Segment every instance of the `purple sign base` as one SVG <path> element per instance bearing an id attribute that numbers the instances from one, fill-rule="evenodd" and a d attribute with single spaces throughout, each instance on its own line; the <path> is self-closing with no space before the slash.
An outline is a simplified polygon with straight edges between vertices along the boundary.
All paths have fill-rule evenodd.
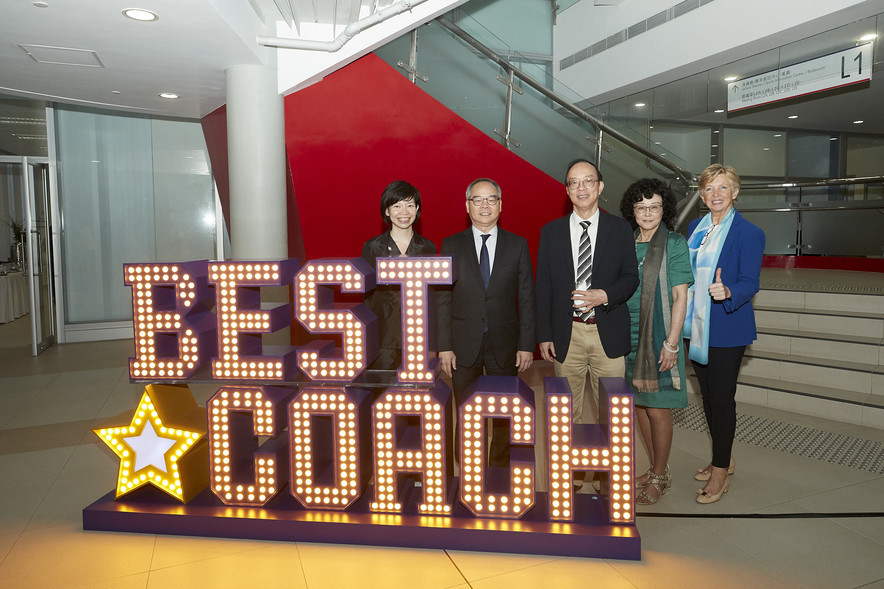
<path id="1" fill-rule="evenodd" d="M 303 509 L 285 490 L 263 508 L 225 506 L 207 489 L 188 504 L 179 504 L 156 489 L 142 488 L 116 501 L 112 491 L 83 510 L 83 529 L 88 530 L 306 542 L 548 555 L 630 560 L 641 560 L 641 539 L 635 525 L 612 525 L 608 523 L 606 499 L 598 495 L 576 494 L 576 520 L 572 522 L 548 522 L 546 493 L 536 493 L 536 505 L 520 520 L 475 518 L 457 501 L 454 515 L 447 517 L 418 515 L 413 499 L 401 514 L 375 513 L 367 510 L 371 489 L 367 490 L 360 502 L 341 512 Z"/>

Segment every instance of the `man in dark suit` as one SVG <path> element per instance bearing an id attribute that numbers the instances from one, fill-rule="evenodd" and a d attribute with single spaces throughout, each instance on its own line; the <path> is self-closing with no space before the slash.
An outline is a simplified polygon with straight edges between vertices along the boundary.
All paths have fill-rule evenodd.
<path id="1" fill-rule="evenodd" d="M 630 351 L 630 318 L 626 303 L 639 284 L 633 233 L 627 221 L 598 209 L 598 199 L 604 188 L 601 173 L 591 161 L 579 159 L 570 163 L 566 175 L 566 191 L 573 205 L 573 213 L 546 224 L 542 229 L 539 244 L 536 287 L 537 307 L 537 332 L 541 355 L 545 360 L 554 361 L 555 375 L 567 377 L 572 391 L 572 420 L 582 424 L 586 376 L 589 371 L 593 391 L 598 395 L 598 378 L 603 377 L 624 377 L 625 357 Z"/>
<path id="2" fill-rule="evenodd" d="M 515 375 L 532 365 L 535 345 L 535 304 L 532 265 L 526 239 L 497 227 L 502 206 L 500 187 L 492 179 L 480 178 L 469 184 L 466 195 L 466 210 L 472 222 L 471 228 L 443 239 L 440 253 L 454 259 L 454 282 L 452 288 L 440 289 L 438 300 L 438 349 L 443 372 L 451 378 L 453 390 L 458 407 L 464 402 L 467 387 L 484 372 L 490 375 Z M 505 466 L 508 462 L 509 435 L 505 420 L 494 420 L 489 462 L 490 466 Z"/>

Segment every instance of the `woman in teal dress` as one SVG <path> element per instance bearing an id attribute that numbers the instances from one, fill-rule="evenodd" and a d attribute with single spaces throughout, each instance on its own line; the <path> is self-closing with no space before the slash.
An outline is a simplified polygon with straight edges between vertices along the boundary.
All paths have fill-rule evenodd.
<path id="1" fill-rule="evenodd" d="M 655 504 L 671 487 L 671 475 L 668 464 L 673 432 L 671 409 L 687 406 L 684 354 L 680 342 L 686 311 L 688 289 L 693 280 L 688 248 L 685 238 L 672 230 L 677 216 L 676 199 L 670 188 L 662 180 L 645 178 L 634 182 L 626 191 L 621 202 L 621 214 L 635 228 L 636 252 L 641 283 L 627 303 L 631 319 L 632 351 L 626 359 L 626 377 L 635 391 L 636 418 L 650 458 L 651 467 L 636 479 L 636 503 Z"/>

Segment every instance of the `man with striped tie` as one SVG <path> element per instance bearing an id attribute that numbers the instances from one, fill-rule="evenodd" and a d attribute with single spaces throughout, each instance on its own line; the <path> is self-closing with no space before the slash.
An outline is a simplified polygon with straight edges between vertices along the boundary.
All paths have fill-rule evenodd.
<path id="1" fill-rule="evenodd" d="M 567 377 L 572 393 L 572 423 L 598 423 L 598 377 L 624 377 L 625 357 L 630 351 L 630 318 L 626 303 L 639 284 L 633 235 L 629 223 L 598 208 L 598 199 L 604 188 L 601 174 L 596 165 L 586 159 L 576 159 L 568 165 L 565 182 L 566 191 L 573 205 L 572 213 L 547 224 L 542 228 L 539 245 L 536 282 L 537 336 L 542 357 L 554 363 L 555 375 Z M 596 406 L 584 420 L 584 393 L 588 371 Z"/>

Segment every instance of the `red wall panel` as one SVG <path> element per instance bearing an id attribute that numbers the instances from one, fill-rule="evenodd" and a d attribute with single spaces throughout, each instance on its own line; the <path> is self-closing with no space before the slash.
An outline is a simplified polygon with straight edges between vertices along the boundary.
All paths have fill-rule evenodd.
<path id="1" fill-rule="evenodd" d="M 384 230 L 379 207 L 381 193 L 388 183 L 399 178 L 412 183 L 421 191 L 422 215 L 416 229 L 439 246 L 444 237 L 470 226 L 465 209 L 465 187 L 477 177 L 490 177 L 501 185 L 503 199 L 500 226 L 527 238 L 534 258 L 542 224 L 565 213 L 567 197 L 563 183 L 532 166 L 478 130 L 410 82 L 375 55 L 368 55 L 305 89 L 285 98 L 286 142 L 295 195 L 299 225 L 307 259 L 359 256 L 364 241 Z M 290 242 L 297 228 L 290 224 Z"/>

